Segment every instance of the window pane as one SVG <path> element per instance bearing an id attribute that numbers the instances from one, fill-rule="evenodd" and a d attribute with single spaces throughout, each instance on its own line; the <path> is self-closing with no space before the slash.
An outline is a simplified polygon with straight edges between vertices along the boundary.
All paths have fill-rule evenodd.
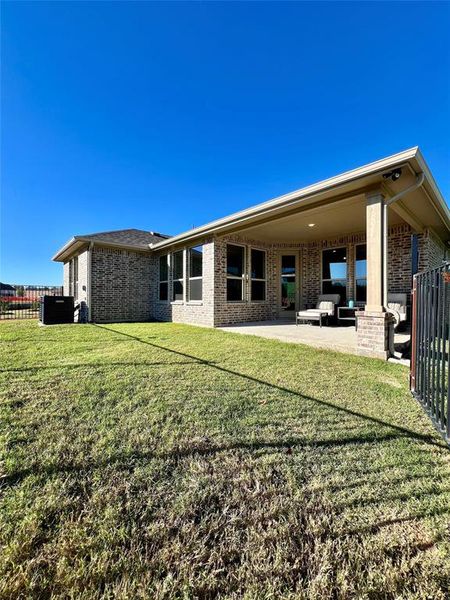
<path id="1" fill-rule="evenodd" d="M 163 301 L 167 301 L 168 297 L 168 283 L 166 282 L 164 283 L 160 283 L 159 286 L 159 300 Z"/>
<path id="2" fill-rule="evenodd" d="M 340 294 L 340 304 L 346 304 L 346 281 L 344 280 L 338 281 L 340 280 L 332 280 L 328 281 L 323 281 L 323 294 Z"/>
<path id="3" fill-rule="evenodd" d="M 359 302 L 365 302 L 367 298 L 367 280 L 365 279 L 357 279 L 356 282 L 356 301 Z"/>
<path id="4" fill-rule="evenodd" d="M 168 279 L 168 268 L 167 255 L 166 255 L 159 257 L 159 280 L 162 281 L 167 281 Z"/>
<path id="5" fill-rule="evenodd" d="M 296 259 L 295 255 L 284 255 L 286 256 L 282 256 L 281 263 L 281 271 L 282 275 L 295 274 L 295 265 Z"/>
<path id="6" fill-rule="evenodd" d="M 346 248 L 339 248 L 338 249 L 324 250 L 322 258 L 323 264 L 322 279 L 346 279 L 347 275 Z"/>
<path id="7" fill-rule="evenodd" d="M 173 301 L 182 301 L 183 299 L 183 285 L 182 281 L 174 281 L 173 284 Z"/>
<path id="8" fill-rule="evenodd" d="M 367 276 L 366 248 L 366 245 L 356 245 L 356 258 L 355 273 L 357 278 L 363 278 Z"/>
<path id="9" fill-rule="evenodd" d="M 258 279 L 266 279 L 265 272 L 265 253 L 264 251 L 252 249 L 251 252 L 251 278 Z"/>
<path id="10" fill-rule="evenodd" d="M 251 281 L 251 300 L 254 301 L 261 301 L 265 300 L 265 282 L 263 281 L 253 281 L 255 280 Z"/>
<path id="11" fill-rule="evenodd" d="M 239 277 L 243 275 L 244 269 L 244 248 L 240 246 L 231 245 L 227 245 L 227 274 Z"/>
<path id="12" fill-rule="evenodd" d="M 281 308 L 286 311 L 295 311 L 295 304 L 296 288 L 295 277 L 289 276 L 283 276 L 281 279 Z"/>
<path id="13" fill-rule="evenodd" d="M 190 277 L 202 277 L 202 260 L 203 246 L 197 246 L 189 250 L 190 257 L 189 264 L 190 265 L 189 269 Z"/>
<path id="14" fill-rule="evenodd" d="M 202 300 L 202 279 L 191 279 L 189 282 L 189 299 L 195 301 Z"/>
<path id="15" fill-rule="evenodd" d="M 176 279 L 183 279 L 183 251 L 180 251 L 173 254 L 173 278 Z"/>
<path id="16" fill-rule="evenodd" d="M 227 301 L 238 301 L 242 300 L 242 280 L 238 279 L 227 279 Z"/>

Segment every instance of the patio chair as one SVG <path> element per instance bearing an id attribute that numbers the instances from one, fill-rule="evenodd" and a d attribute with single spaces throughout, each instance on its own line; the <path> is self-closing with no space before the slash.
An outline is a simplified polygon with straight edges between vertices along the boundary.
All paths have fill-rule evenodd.
<path id="1" fill-rule="evenodd" d="M 333 317 L 335 313 L 335 307 L 340 301 L 340 295 L 334 294 L 320 295 L 315 308 L 296 312 L 296 325 L 298 325 L 299 321 L 318 321 L 321 328 L 324 320 L 328 323 L 329 316 Z"/>
<path id="2" fill-rule="evenodd" d="M 399 325 L 407 320 L 407 295 L 404 293 L 389 293 L 388 296 L 387 308 L 387 312 L 393 315 L 395 322 L 394 328 L 396 329 Z"/>

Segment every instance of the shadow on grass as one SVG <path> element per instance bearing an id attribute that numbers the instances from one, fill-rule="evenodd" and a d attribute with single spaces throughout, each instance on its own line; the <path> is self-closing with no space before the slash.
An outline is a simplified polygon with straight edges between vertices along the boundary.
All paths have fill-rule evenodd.
<path id="1" fill-rule="evenodd" d="M 163 362 L 121 362 L 99 363 L 84 363 L 72 364 L 40 365 L 25 367 L 5 369 L 0 369 L 0 373 L 29 372 L 37 372 L 43 370 L 55 370 L 67 369 L 67 370 L 87 367 L 92 368 L 107 369 L 119 366 L 134 367 L 134 366 L 139 367 L 168 366 L 172 365 L 176 366 L 181 365 L 192 365 L 199 364 L 203 366 L 204 362 L 200 360 L 196 361 L 191 360 L 187 361 Z"/>
<path id="2" fill-rule="evenodd" d="M 311 401 L 320 405 L 364 420 L 381 426 L 390 428 L 402 436 L 412 438 L 446 450 L 443 444 L 437 441 L 430 435 L 422 434 L 400 426 L 389 423 L 378 418 L 363 414 L 341 406 L 300 393 L 285 387 L 261 380 L 249 375 L 220 366 L 213 362 L 179 351 L 168 348 L 160 345 L 117 330 L 99 325 L 94 326 L 118 335 L 127 337 L 138 342 L 182 357 L 187 358 L 210 367 L 224 373 L 243 378 L 250 382 L 269 387 L 276 390 L 291 394 L 304 399 Z"/>

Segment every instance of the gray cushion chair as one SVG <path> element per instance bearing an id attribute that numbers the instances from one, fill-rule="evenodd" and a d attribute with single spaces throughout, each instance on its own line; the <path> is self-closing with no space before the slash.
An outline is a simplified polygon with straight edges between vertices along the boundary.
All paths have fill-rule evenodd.
<path id="1" fill-rule="evenodd" d="M 403 322 L 407 321 L 407 295 L 404 293 L 388 293 L 387 312 L 392 314 L 395 320 L 395 324 L 394 327 L 396 328 Z"/>
<path id="2" fill-rule="evenodd" d="M 318 321 L 321 328 L 323 320 L 324 321 L 328 322 L 329 317 L 335 316 L 335 307 L 340 303 L 340 296 L 336 294 L 326 294 L 320 296 L 314 309 L 303 310 L 296 313 L 296 325 L 298 325 L 299 321 Z"/>

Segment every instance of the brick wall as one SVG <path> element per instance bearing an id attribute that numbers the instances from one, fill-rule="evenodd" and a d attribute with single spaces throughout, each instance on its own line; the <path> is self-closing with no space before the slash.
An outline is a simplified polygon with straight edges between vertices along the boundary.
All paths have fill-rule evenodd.
<path id="1" fill-rule="evenodd" d="M 148 321 L 151 317 L 151 284 L 154 279 L 154 262 L 151 258 L 149 253 L 122 250 L 95 246 L 92 251 L 91 266 L 92 271 L 91 280 L 91 320 L 98 322 Z"/>
<path id="2" fill-rule="evenodd" d="M 419 272 L 440 266 L 447 255 L 446 249 L 443 243 L 435 237 L 431 231 L 427 230 L 422 234 L 418 235 L 419 253 Z"/>

